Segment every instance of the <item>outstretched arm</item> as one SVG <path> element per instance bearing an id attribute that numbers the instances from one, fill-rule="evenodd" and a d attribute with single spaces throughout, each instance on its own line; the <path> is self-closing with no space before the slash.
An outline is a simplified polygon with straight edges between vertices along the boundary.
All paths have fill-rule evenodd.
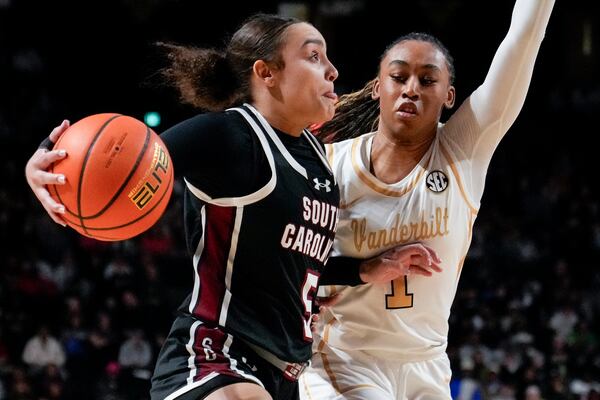
<path id="1" fill-rule="evenodd" d="M 474 204 L 478 205 L 483 193 L 487 169 L 497 145 L 513 123 L 521 110 L 529 87 L 535 62 L 555 0 L 516 0 L 508 33 L 497 50 L 483 84 L 475 90 L 453 115 L 444 127 L 446 143 L 464 176 L 466 185 Z"/>
<path id="2" fill-rule="evenodd" d="M 401 276 L 413 274 L 427 276 L 431 276 L 442 271 L 441 260 L 433 249 L 421 243 L 413 243 L 394 247 L 370 259 L 358 259 L 347 257 L 331 257 L 327 262 L 324 273 L 320 277 L 319 285 L 347 285 L 354 286 L 366 283 L 386 283 Z"/>
<path id="3" fill-rule="evenodd" d="M 517 0 L 513 10 L 511 23 L 508 33 L 498 48 L 484 82 L 471 96 L 470 101 L 473 112 L 480 127 L 488 127 L 497 123 L 497 130 L 503 135 L 512 124 L 522 108 L 531 79 L 534 65 L 555 0 Z"/>

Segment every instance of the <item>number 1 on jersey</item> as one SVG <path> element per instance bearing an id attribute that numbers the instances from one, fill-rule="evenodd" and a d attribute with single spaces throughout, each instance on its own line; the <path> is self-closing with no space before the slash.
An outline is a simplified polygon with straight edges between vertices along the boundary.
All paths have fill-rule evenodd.
<path id="1" fill-rule="evenodd" d="M 408 308 L 413 307 L 413 294 L 408 292 L 407 276 L 403 276 L 392 281 L 391 284 L 391 294 L 386 294 L 386 309 L 391 309 Z"/>

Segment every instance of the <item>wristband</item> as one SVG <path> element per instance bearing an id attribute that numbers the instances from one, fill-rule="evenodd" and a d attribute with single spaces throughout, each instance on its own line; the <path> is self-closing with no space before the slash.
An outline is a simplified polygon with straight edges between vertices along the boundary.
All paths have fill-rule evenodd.
<path id="1" fill-rule="evenodd" d="M 319 280 L 319 285 L 341 285 L 356 286 L 364 284 L 360 277 L 360 265 L 365 260 L 346 257 L 331 257 L 328 261 L 324 269 L 324 271 Z"/>

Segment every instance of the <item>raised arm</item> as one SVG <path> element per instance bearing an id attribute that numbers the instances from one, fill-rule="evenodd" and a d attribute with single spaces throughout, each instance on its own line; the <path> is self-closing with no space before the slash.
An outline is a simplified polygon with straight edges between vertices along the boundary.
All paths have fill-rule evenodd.
<path id="1" fill-rule="evenodd" d="M 554 4 L 554 0 L 517 0 L 513 12 L 509 31 L 496 52 L 484 82 L 471 96 L 470 101 L 472 110 L 479 126 L 483 128 L 496 124 L 499 133 L 503 135 L 514 122 L 522 107 L 529 87 L 535 62 Z"/>
<path id="2" fill-rule="evenodd" d="M 467 189 L 474 204 L 478 205 L 483 194 L 487 170 L 493 154 L 499 143 L 517 117 L 522 108 L 530 83 L 535 62 L 555 0 L 516 0 L 509 31 L 496 52 L 485 80 L 465 101 L 444 126 L 446 142 L 464 177 Z"/>

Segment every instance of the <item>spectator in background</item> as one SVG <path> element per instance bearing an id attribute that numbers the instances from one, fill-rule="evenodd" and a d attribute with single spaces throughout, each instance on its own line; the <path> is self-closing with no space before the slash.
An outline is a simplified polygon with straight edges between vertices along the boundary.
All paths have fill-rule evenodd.
<path id="1" fill-rule="evenodd" d="M 545 400 L 561 400 L 568 399 L 569 395 L 568 390 L 564 377 L 560 371 L 554 371 L 551 377 L 549 386 L 546 391 Z"/>
<path id="2" fill-rule="evenodd" d="M 572 332 L 574 327 L 578 321 L 578 316 L 570 305 L 563 305 L 560 309 L 555 312 L 551 318 L 549 323 L 551 328 L 556 332 L 558 338 L 562 340 L 566 340 L 568 336 L 570 336 Z"/>
<path id="3" fill-rule="evenodd" d="M 41 372 L 41 373 L 37 380 L 37 393 L 42 393 L 42 400 L 58 400 L 63 398 L 65 390 L 64 385 L 64 378 L 59 368 L 53 364 L 48 364 Z"/>
<path id="4" fill-rule="evenodd" d="M 525 400 L 542 400 L 541 392 L 539 387 L 536 385 L 531 385 L 526 388 L 525 393 Z"/>
<path id="5" fill-rule="evenodd" d="M 65 292 L 71 285 L 76 274 L 77 266 L 72 251 L 68 251 L 62 255 L 62 258 L 56 266 L 52 266 L 40 272 L 41 276 L 54 283 L 60 292 Z"/>
<path id="6" fill-rule="evenodd" d="M 93 371 L 96 373 L 104 372 L 106 368 L 111 361 L 116 361 L 118 356 L 118 350 L 117 335 L 113 326 L 113 321 L 110 313 L 106 311 L 99 311 L 96 316 L 96 323 L 89 336 L 90 362 Z"/>
<path id="7" fill-rule="evenodd" d="M 453 379 L 450 385 L 452 398 L 460 400 L 482 400 L 482 391 L 479 382 L 473 378 L 475 363 L 469 358 L 465 358 L 461 361 L 459 377 L 457 379 Z"/>
<path id="8" fill-rule="evenodd" d="M 141 399 L 145 399 L 149 397 L 150 381 L 152 373 L 151 369 L 153 360 L 152 350 L 149 342 L 145 339 L 142 331 L 138 329 L 131 331 L 130 336 L 121 346 L 119 352 L 119 363 L 122 369 L 123 386 L 130 398 Z"/>
<path id="9" fill-rule="evenodd" d="M 120 346 L 118 359 L 119 363 L 122 368 L 128 368 L 132 370 L 134 375 L 142 377 L 145 376 L 150 377 L 150 373 L 149 368 L 151 367 L 152 357 L 152 353 L 150 344 L 145 339 L 142 331 L 138 329 L 131 331 L 129 338 Z"/>
<path id="10" fill-rule="evenodd" d="M 122 254 L 116 254 L 107 264 L 104 270 L 104 278 L 107 283 L 110 290 L 118 291 L 129 286 L 134 280 L 133 273 L 133 269 L 130 264 Z"/>
<path id="11" fill-rule="evenodd" d="M 39 329 L 38 333 L 27 341 L 23 351 L 22 358 L 27 365 L 34 370 L 39 370 L 49 364 L 53 364 L 59 367 L 63 366 L 66 360 L 64 351 L 61 345 L 57 339 L 50 335 L 47 325 L 42 325 Z"/>
<path id="12" fill-rule="evenodd" d="M 16 368 L 13 372 L 11 377 L 12 379 L 11 386 L 8 397 L 9 400 L 34 400 L 34 397 L 31 383 L 27 375 L 24 370 L 20 368 Z"/>
<path id="13" fill-rule="evenodd" d="M 95 390 L 93 392 L 93 400 L 127 400 L 131 397 L 126 397 L 121 388 L 120 381 L 120 365 L 115 361 L 107 364 L 100 379 L 97 381 Z"/>

